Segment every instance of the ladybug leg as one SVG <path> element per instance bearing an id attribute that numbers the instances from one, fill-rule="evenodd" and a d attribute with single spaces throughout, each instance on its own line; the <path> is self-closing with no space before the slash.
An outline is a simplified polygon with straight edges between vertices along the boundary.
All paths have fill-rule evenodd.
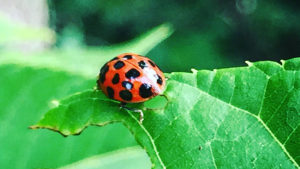
<path id="1" fill-rule="evenodd" d="M 127 103 L 121 102 L 120 107 L 122 109 L 129 110 L 127 111 L 132 111 L 138 113 L 139 113 L 140 118 L 139 116 L 139 121 L 141 124 L 144 119 L 144 115 L 142 110 L 134 108 L 127 107 L 126 104 Z"/>
<path id="2" fill-rule="evenodd" d="M 142 110 L 138 109 L 134 109 L 131 111 L 139 113 L 140 118 L 139 116 L 139 121 L 141 124 L 144 119 L 144 115 Z"/>

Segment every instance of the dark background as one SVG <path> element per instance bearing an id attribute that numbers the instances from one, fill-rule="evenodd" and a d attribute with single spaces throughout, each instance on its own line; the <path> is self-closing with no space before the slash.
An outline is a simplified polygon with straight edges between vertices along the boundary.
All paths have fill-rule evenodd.
<path id="1" fill-rule="evenodd" d="M 117 0 L 113 1 L 95 0 L 88 0 L 84 1 L 78 0 L 56 0 L 52 1 L 48 1 L 50 10 L 50 26 L 58 32 L 56 47 L 60 47 L 66 44 L 66 40 L 70 36 L 75 37 L 77 42 L 82 45 L 94 46 L 109 45 L 129 40 L 162 23 L 171 23 L 175 29 L 175 33 L 168 39 L 151 51 L 148 56 L 157 62 L 166 72 L 177 71 L 188 71 L 192 68 L 201 69 L 210 69 L 245 65 L 244 60 L 254 61 L 267 60 L 278 61 L 299 56 L 300 50 L 300 1 L 286 0 L 275 1 L 267 0 L 263 1 L 249 0 L 224 1 L 218 0 L 201 1 L 193 0 L 188 1 L 184 0 L 165 0 L 161 1 L 145 0 Z"/>

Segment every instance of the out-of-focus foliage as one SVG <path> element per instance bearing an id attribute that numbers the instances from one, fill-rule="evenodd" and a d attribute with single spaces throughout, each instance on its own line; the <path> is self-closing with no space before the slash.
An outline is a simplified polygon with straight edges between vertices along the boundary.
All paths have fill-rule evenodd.
<path id="1" fill-rule="evenodd" d="M 55 33 L 54 31 L 49 29 L 50 28 L 34 28 L 24 24 L 14 22 L 10 20 L 5 16 L 1 13 L 0 14 L 0 47 L 12 43 L 23 42 L 40 41 L 50 43 L 54 42 L 55 38 Z"/>
<path id="2" fill-rule="evenodd" d="M 5 50 L 1 53 L 6 57 L 0 57 L 0 63 L 18 63 L 24 65 L 43 68 L 51 68 L 71 73 L 76 73 L 89 78 L 94 78 L 96 77 L 100 67 L 112 57 L 125 52 L 131 52 L 138 53 L 142 55 L 146 54 L 159 43 L 167 38 L 172 34 L 173 30 L 171 26 L 167 24 L 163 24 L 143 34 L 137 38 L 122 44 L 108 46 L 102 47 L 88 47 L 84 46 L 78 47 L 74 47 L 68 46 L 67 48 L 59 49 L 54 49 L 35 53 L 31 53 L 20 56 L 20 52 L 18 51 Z"/>
<path id="3" fill-rule="evenodd" d="M 79 34 L 79 38 L 83 44 L 91 45 L 95 46 L 100 45 L 108 45 L 117 42 L 121 42 L 130 39 L 154 26 L 165 22 L 169 22 L 173 24 L 176 30 L 175 34 L 163 44 L 153 50 L 148 54 L 166 71 L 189 71 L 191 67 L 200 69 L 225 67 L 244 64 L 244 60 L 256 61 L 259 60 L 273 60 L 277 61 L 294 57 L 299 56 L 300 50 L 300 2 L 291 0 L 285 1 L 277 1 L 267 0 L 263 1 L 253 0 L 236 0 L 232 1 L 212 0 L 201 1 L 197 0 L 190 1 L 174 0 L 155 1 L 147 0 L 131 0 L 125 1 L 119 0 L 115 1 L 95 0 L 82 1 L 78 0 L 57 0 L 53 1 L 49 1 L 50 7 L 51 25 L 59 34 L 57 45 L 60 46 L 63 42 L 67 32 L 75 32 Z"/>

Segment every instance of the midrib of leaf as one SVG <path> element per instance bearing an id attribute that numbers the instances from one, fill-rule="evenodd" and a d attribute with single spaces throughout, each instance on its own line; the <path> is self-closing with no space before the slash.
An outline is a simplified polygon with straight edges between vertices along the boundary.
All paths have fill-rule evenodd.
<path id="1" fill-rule="evenodd" d="M 258 120 L 268 132 L 272 137 L 275 141 L 281 148 L 286 154 L 293 163 L 293 164 L 299 168 L 299 166 L 295 160 L 292 157 L 281 142 L 278 139 L 269 128 L 263 121 L 259 116 L 257 116 L 246 110 L 235 106 L 224 101 L 218 98 L 213 96 L 206 92 L 198 88 L 188 84 L 177 81 L 175 82 L 179 83 L 183 85 L 186 85 L 197 90 L 202 93 L 208 96 L 212 97 L 217 100 L 235 109 L 243 112 L 251 116 L 252 116 Z M 266 77 L 268 83 L 269 79 L 268 77 L 267 79 L 267 76 Z M 193 72 L 194 74 L 196 73 L 194 72 Z M 265 74 L 264 72 L 264 75 L 267 75 Z M 268 86 L 264 87 L 267 88 L 267 87 Z M 290 92 L 289 90 L 288 94 Z M 262 104 L 261 107 L 263 106 Z"/>
<path id="2" fill-rule="evenodd" d="M 127 111 L 128 113 L 134 121 L 138 122 L 137 123 L 142 129 L 146 134 L 150 141 L 152 146 L 153 146 L 153 148 L 155 152 L 155 154 L 160 163 L 162 167 L 163 168 L 165 169 L 166 167 L 160 156 L 156 146 L 155 143 L 154 139 L 153 138 L 149 132 L 144 126 L 142 123 L 140 123 L 138 119 L 129 111 Z"/>

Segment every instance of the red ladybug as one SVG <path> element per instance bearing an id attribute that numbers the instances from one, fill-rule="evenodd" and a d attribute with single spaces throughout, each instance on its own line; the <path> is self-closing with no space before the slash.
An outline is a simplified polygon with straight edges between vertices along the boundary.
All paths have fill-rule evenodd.
<path id="1" fill-rule="evenodd" d="M 99 78 L 97 81 L 98 87 L 103 91 L 105 95 L 112 99 L 117 100 L 122 102 L 120 103 L 134 103 L 143 102 L 150 99 L 162 93 L 165 87 L 165 77 L 163 73 L 159 67 L 151 60 L 147 57 L 132 53 L 125 53 L 119 55 L 108 62 L 102 67 L 100 71 Z"/>

